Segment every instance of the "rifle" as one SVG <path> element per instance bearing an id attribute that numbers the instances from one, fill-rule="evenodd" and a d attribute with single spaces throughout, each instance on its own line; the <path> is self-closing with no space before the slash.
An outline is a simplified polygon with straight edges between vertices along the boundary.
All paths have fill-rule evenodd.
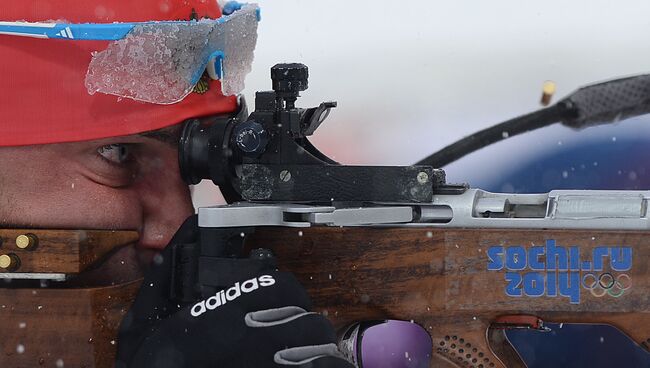
<path id="1" fill-rule="evenodd" d="M 545 194 L 499 194 L 447 183 L 441 166 L 469 152 L 502 139 L 504 130 L 511 136 L 560 121 L 576 129 L 649 112 L 650 76 L 633 77 L 585 87 L 551 107 L 489 128 L 452 145 L 413 166 L 342 166 L 318 151 L 307 139 L 325 119 L 336 102 L 326 102 L 305 110 L 294 106 L 300 91 L 307 89 L 307 67 L 301 64 L 278 64 L 271 69 L 273 91 L 256 93 L 256 110 L 249 117 L 243 100 L 238 115 L 222 122 L 194 120 L 185 125 L 180 148 L 181 174 L 190 185 L 209 178 L 219 186 L 229 205 L 198 209 L 199 238 L 192 244 L 172 244 L 179 255 L 170 297 L 187 302 L 212 295 L 228 283 L 210 277 L 215 258 L 241 256 L 245 251 L 261 247 L 273 249 L 281 269 L 292 271 L 307 288 L 315 304 L 339 329 L 361 320 L 402 319 L 419 324 L 431 335 L 433 347 L 431 367 L 523 367 L 527 366 L 508 341 L 506 331 L 514 328 L 546 331 L 548 322 L 611 324 L 648 351 L 650 343 L 650 272 L 644 261 L 650 254 L 646 238 L 648 226 L 647 203 L 650 191 L 555 191 Z"/>
<path id="2" fill-rule="evenodd" d="M 227 256 L 237 257 L 252 248 L 272 248 L 282 269 L 294 272 L 309 291 L 317 310 L 327 315 L 338 329 L 360 320 L 393 319 L 411 320 L 426 329 L 433 341 L 432 367 L 524 367 L 524 363 L 505 337 L 506 330 L 523 328 L 544 331 L 549 321 L 613 324 L 646 350 L 650 344 L 647 255 L 647 191 L 559 191 L 535 195 L 497 194 L 446 183 L 441 163 L 501 137 L 502 130 L 486 130 L 445 149 L 422 164 L 405 167 L 341 166 L 318 151 L 308 140 L 336 103 L 328 102 L 307 110 L 294 107 L 299 92 L 307 88 L 307 68 L 299 64 L 273 67 L 274 91 L 256 94 L 256 111 L 249 117 L 243 99 L 236 115 L 220 122 L 209 119 L 191 121 L 185 126 L 179 155 L 183 175 L 190 184 L 207 177 L 219 185 L 230 205 L 199 209 L 199 239 L 191 244 L 172 244 L 178 257 L 169 298 L 187 302 L 215 292 L 220 280 L 209 280 L 212 259 Z M 0 256 L 4 279 L 31 278 L 37 283 L 26 288 L 15 280 L 0 290 L 0 304 L 12 312 L 0 313 L 7 337 L 0 366 L 31 366 L 64 362 L 68 366 L 112 366 L 118 325 L 139 286 L 138 280 L 101 288 L 67 288 L 52 282 L 49 288 L 41 288 L 40 279 L 58 280 L 81 272 L 104 258 L 114 249 L 135 241 L 138 233 L 64 230 L 0 230 L 5 257 Z M 609 96 L 608 88 L 642 90 L 604 109 L 585 109 L 594 89 L 584 89 L 556 106 L 496 126 L 515 135 L 569 115 L 567 122 L 578 126 L 601 122 L 615 115 L 631 116 L 646 112 L 647 78 L 639 77 L 602 84 L 595 92 Z"/>

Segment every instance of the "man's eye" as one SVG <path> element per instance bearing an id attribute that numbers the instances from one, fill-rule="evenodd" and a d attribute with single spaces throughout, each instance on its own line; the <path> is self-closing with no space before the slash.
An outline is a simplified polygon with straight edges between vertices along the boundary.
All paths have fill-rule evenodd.
<path id="1" fill-rule="evenodd" d="M 132 149 L 129 145 L 125 144 L 109 144 L 101 147 L 97 149 L 98 154 L 111 163 L 121 165 L 127 163 L 132 160 Z"/>

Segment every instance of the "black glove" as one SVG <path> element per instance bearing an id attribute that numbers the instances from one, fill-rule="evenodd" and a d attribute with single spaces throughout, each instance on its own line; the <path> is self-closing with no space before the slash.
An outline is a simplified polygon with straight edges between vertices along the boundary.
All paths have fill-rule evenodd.
<path id="1" fill-rule="evenodd" d="M 142 287 L 130 311 L 122 322 L 118 339 L 118 350 L 116 367 L 155 367 L 159 368 L 198 367 L 254 368 L 275 367 L 318 368 L 323 367 L 354 368 L 337 350 L 335 332 L 327 319 L 319 314 L 308 312 L 311 306 L 308 295 L 292 274 L 269 268 L 241 279 L 233 285 L 202 300 L 183 305 L 173 302 L 168 298 L 171 251 L 168 246 L 146 276 Z M 172 244 L 180 238 L 191 236 L 192 226 L 187 221 L 172 240 Z"/>

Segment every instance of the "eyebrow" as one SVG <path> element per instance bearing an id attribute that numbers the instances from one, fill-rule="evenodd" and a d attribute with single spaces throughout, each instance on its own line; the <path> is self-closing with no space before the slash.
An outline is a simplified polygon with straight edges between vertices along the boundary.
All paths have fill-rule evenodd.
<path id="1" fill-rule="evenodd" d="M 164 128 L 158 130 L 146 132 L 138 134 L 139 136 L 148 138 L 156 140 L 164 143 L 171 146 L 176 149 L 177 149 L 179 145 L 180 135 L 180 128 Z"/>

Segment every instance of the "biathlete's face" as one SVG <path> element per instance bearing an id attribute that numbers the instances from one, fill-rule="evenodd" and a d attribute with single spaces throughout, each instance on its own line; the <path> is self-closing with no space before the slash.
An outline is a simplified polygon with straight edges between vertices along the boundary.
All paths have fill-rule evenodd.
<path id="1" fill-rule="evenodd" d="M 19 147 L 0 148 L 0 226 L 65 229 L 98 229 L 137 230 L 141 236 L 137 246 L 125 248 L 116 255 L 112 269 L 108 273 L 128 275 L 130 271 L 119 267 L 139 268 L 138 264 L 148 263 L 155 251 L 164 248 L 180 225 L 193 211 L 189 189 L 179 175 L 177 144 L 180 125 L 157 131 L 136 135 L 81 142 Z"/>

